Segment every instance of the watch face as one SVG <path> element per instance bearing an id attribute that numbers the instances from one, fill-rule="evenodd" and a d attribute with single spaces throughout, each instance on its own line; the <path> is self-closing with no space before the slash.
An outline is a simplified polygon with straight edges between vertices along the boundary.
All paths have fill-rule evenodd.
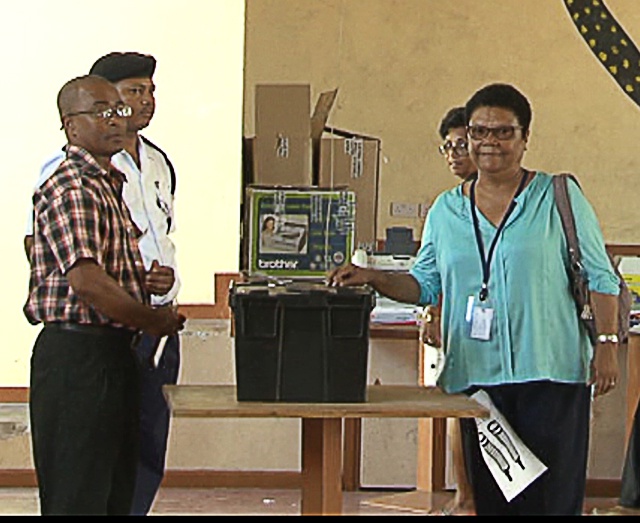
<path id="1" fill-rule="evenodd" d="M 600 343 L 619 343 L 619 339 L 617 335 L 618 334 L 602 334 L 597 337 L 597 342 Z"/>

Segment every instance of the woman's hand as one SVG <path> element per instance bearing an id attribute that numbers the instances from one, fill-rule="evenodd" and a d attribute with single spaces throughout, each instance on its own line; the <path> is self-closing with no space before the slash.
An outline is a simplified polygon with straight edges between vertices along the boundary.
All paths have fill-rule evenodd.
<path id="1" fill-rule="evenodd" d="M 616 385 L 619 379 L 618 344 L 611 342 L 599 343 L 596 345 L 593 359 L 591 363 L 591 374 L 588 386 L 594 385 L 594 396 L 596 397 L 610 392 Z"/>
<path id="2" fill-rule="evenodd" d="M 330 272 L 327 278 L 327 284 L 330 286 L 335 286 L 339 287 L 346 286 L 350 286 L 365 285 L 371 283 L 375 271 L 359 267 L 349 263 Z"/>
<path id="3" fill-rule="evenodd" d="M 421 317 L 420 328 L 420 338 L 421 342 L 433 347 L 440 348 L 441 346 L 440 312 L 439 307 L 433 306 L 427 306 L 424 311 Z"/>

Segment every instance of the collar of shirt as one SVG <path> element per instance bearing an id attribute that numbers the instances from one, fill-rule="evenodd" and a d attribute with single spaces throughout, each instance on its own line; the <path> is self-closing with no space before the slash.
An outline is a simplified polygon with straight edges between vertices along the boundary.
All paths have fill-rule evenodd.
<path id="1" fill-rule="evenodd" d="M 81 159 L 96 170 L 87 169 L 86 174 L 91 175 L 103 176 L 109 179 L 118 190 L 118 194 L 122 194 L 122 186 L 127 180 L 126 175 L 112 164 L 109 171 L 105 170 L 86 149 L 72 144 L 67 144 L 64 149 L 68 159 Z"/>

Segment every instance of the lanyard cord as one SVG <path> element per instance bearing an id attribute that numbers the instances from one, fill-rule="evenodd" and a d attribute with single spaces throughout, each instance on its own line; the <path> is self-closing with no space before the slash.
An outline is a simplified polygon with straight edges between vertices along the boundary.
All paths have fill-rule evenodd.
<path id="1" fill-rule="evenodd" d="M 489 296 L 488 285 L 490 274 L 490 263 L 500 234 L 505 225 L 507 220 L 517 205 L 516 199 L 522 191 L 528 176 L 528 172 L 522 169 L 522 176 L 517 189 L 510 204 L 501 221 L 497 229 L 489 249 L 488 257 L 485 259 L 484 249 L 475 202 L 475 186 L 477 178 L 472 181 L 470 187 L 470 194 L 471 212 L 475 235 L 482 267 L 482 285 L 479 294 L 479 298 L 481 302 L 485 301 Z"/>

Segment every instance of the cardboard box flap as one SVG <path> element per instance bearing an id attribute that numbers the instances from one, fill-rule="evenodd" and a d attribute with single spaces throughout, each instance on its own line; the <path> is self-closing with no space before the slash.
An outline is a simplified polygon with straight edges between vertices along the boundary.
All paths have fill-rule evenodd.
<path id="1" fill-rule="evenodd" d="M 309 115 L 311 110 L 310 105 L 310 86 L 306 84 L 256 84 L 255 89 L 255 134 L 258 139 L 264 138 L 270 141 L 274 140 L 278 135 L 308 139 L 310 135 L 310 128 Z"/>
<path id="2" fill-rule="evenodd" d="M 328 133 L 335 136 L 348 139 L 353 138 L 361 138 L 367 140 L 373 140 L 379 142 L 381 142 L 380 138 L 364 134 L 336 128 L 329 126 L 325 126 L 323 130 Z"/>
<path id="3" fill-rule="evenodd" d="M 312 140 L 319 140 L 325 128 L 328 117 L 337 96 L 338 89 L 337 88 L 333 90 L 321 93 L 315 106 L 313 115 L 311 117 L 311 136 Z"/>
<path id="4" fill-rule="evenodd" d="M 306 84 L 256 84 L 255 89 L 255 141 L 253 147 L 253 181 L 277 185 L 312 184 L 310 148 L 310 86 Z"/>

